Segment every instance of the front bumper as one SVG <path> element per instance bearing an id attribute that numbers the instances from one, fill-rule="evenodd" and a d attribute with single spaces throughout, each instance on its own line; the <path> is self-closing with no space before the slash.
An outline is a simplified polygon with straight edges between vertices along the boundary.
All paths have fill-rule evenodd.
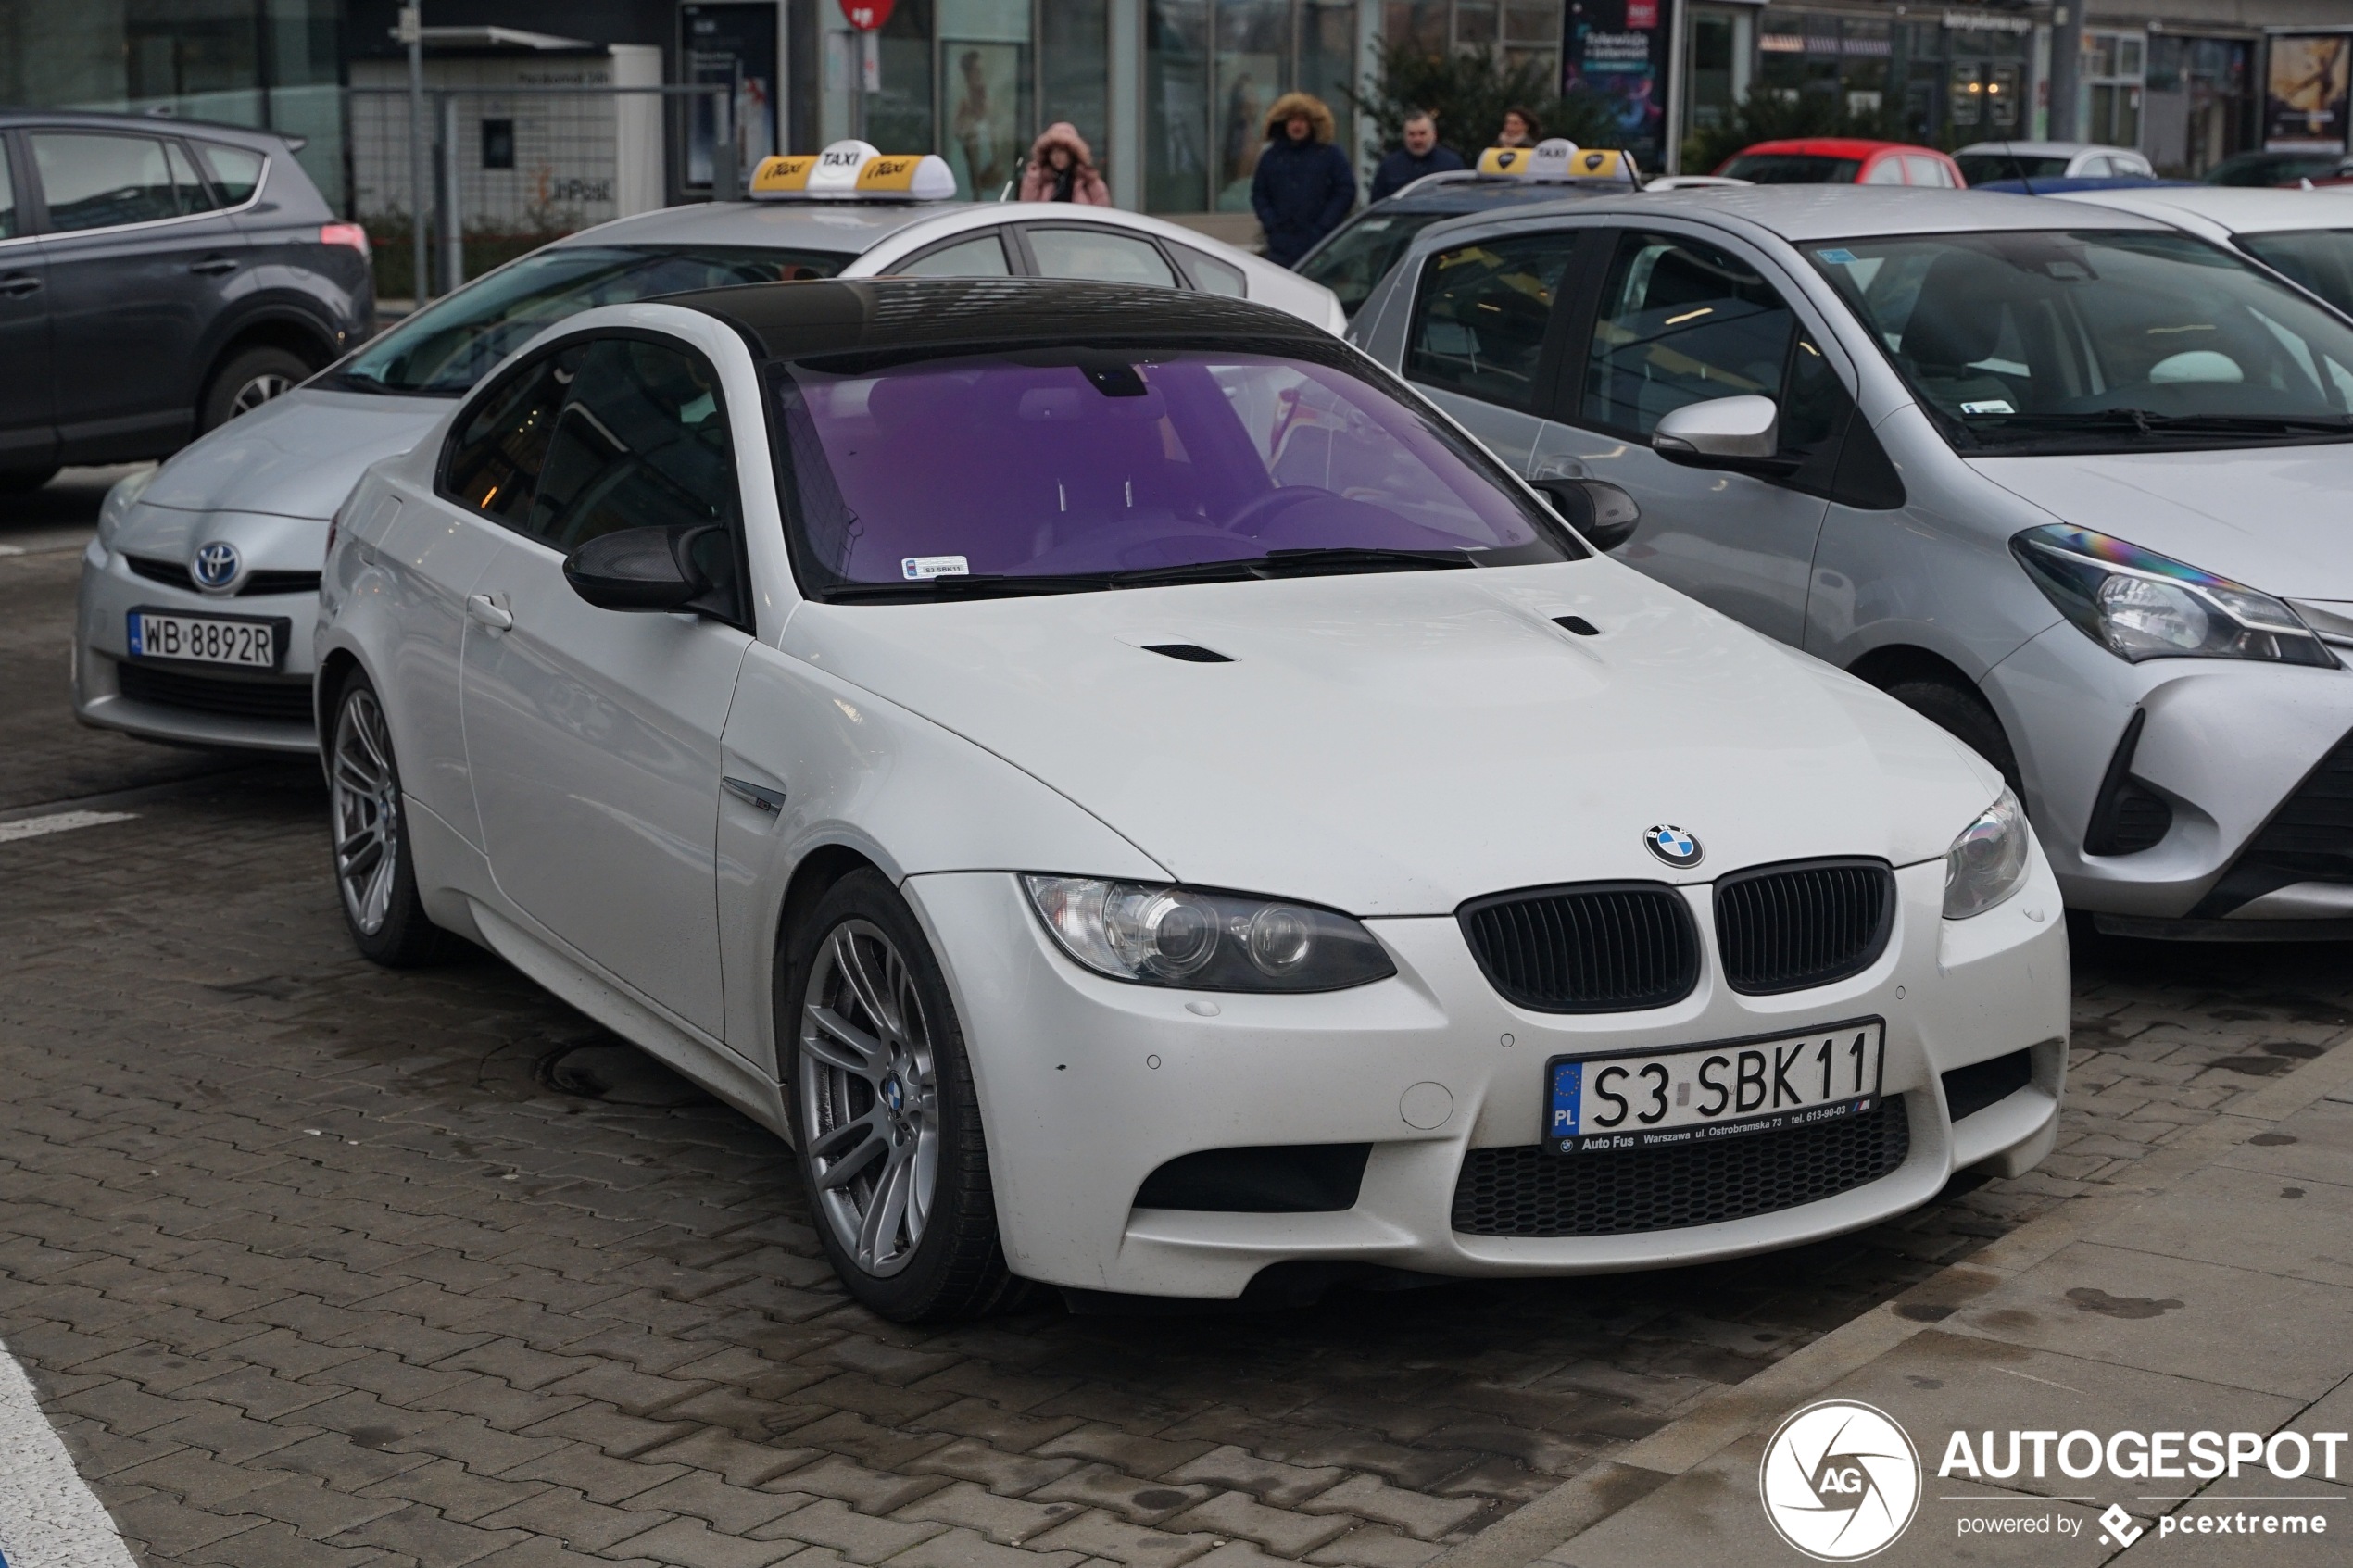
<path id="1" fill-rule="evenodd" d="M 2019 754 L 2031 817 L 2070 905 L 2108 917 L 2103 922 L 2183 935 L 2290 935 L 2318 920 L 2353 921 L 2353 810 L 2345 814 L 2340 872 L 2310 882 L 2239 872 L 2267 827 L 2353 730 L 2353 671 L 2222 659 L 2171 659 L 2127 664 L 2064 621 L 2032 639 L 1990 673 L 1983 685 Z M 2161 800 L 2171 820 L 2156 844 L 2121 852 L 2093 853 L 2085 836 L 2105 797 L 2120 785 Z M 2120 747 L 2136 709 L 2146 715 L 2123 767 L 2118 768 Z"/>
<path id="2" fill-rule="evenodd" d="M 80 721 L 167 742 L 296 754 L 316 753 L 318 743 L 308 696 L 314 671 L 311 632 L 318 616 L 317 591 L 222 597 L 134 574 L 122 556 L 92 542 L 83 554 L 72 663 L 72 703 Z M 197 614 L 290 621 L 282 671 L 272 675 L 253 674 L 184 661 L 142 660 L 126 694 L 123 669 L 130 660 L 127 637 L 128 612 L 140 607 Z"/>
<path id="3" fill-rule="evenodd" d="M 1082 971 L 1053 947 L 1009 873 L 918 875 L 904 885 L 949 973 L 980 1096 L 1002 1238 L 1015 1273 L 1058 1286 L 1134 1295 L 1234 1298 L 1263 1268 L 1284 1262 L 1365 1263 L 1443 1275 L 1569 1274 L 1672 1266 L 1780 1248 L 1870 1224 L 1927 1201 L 1957 1168 L 1984 1163 L 2015 1174 L 2046 1153 L 2056 1123 L 2069 1024 L 2068 955 L 2057 885 L 2039 856 L 2029 885 L 2001 907 L 1966 922 L 1941 920 L 1942 862 L 1898 872 L 1900 909 L 1886 953 L 1865 973 L 1810 993 L 1741 997 L 1708 974 L 1685 1001 L 1649 1012 L 1609 1016 L 1535 1014 L 1504 1003 L 1481 974 L 1455 922 L 1446 917 L 1371 921 L 1400 970 L 1394 979 L 1310 997 L 1210 995 L 1120 984 Z M 1550 1237 L 1458 1234 L 1453 1221 L 1456 1185 L 1468 1149 L 1534 1145 L 1541 1126 L 1545 1061 L 1555 1054 L 1699 1045 L 1875 1014 L 1887 1021 L 1884 1089 L 1910 1119 L 1909 1152 L 1888 1174 L 1821 1199 L 1739 1220 L 1634 1234 Z M 1177 1156 L 1214 1148 L 1370 1143 L 1355 1206 L 1340 1211 L 1275 1213 L 1138 1208 L 1133 1199 L 1149 1175 Z M 2031 1048 L 2032 1082 L 1956 1124 L 1949 1122 L 1940 1073 Z M 1703 932 L 1713 932 L 1704 886 L 1688 890 Z"/>

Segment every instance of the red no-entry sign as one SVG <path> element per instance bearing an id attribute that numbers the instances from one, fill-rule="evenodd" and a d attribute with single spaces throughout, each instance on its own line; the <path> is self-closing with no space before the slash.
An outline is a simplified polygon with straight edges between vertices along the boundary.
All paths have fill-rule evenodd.
<path id="1" fill-rule="evenodd" d="M 876 31 L 886 25 L 894 9 L 894 0 L 839 0 L 841 11 L 853 29 L 862 31 Z"/>

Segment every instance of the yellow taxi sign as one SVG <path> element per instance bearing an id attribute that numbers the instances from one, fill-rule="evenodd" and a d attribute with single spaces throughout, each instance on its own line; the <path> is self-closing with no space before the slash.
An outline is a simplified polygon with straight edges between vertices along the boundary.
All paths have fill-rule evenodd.
<path id="1" fill-rule="evenodd" d="M 775 156 L 763 159 L 755 171 L 747 193 L 752 199 L 853 200 L 907 201 L 948 199 L 956 194 L 955 177 L 945 160 L 935 155 L 885 155 L 868 144 L 855 139 L 834 143 L 816 155 Z"/>
<path id="2" fill-rule="evenodd" d="M 818 161 L 814 155 L 779 156 L 764 157 L 755 170 L 749 186 L 749 194 L 755 196 L 802 193 L 806 188 L 809 177 Z"/>
<path id="3" fill-rule="evenodd" d="M 1616 149 L 1580 149 L 1566 139 L 1549 139 L 1531 148 L 1489 147 L 1481 155 L 1476 169 L 1478 174 L 1540 180 L 1593 181 L 1636 185 L 1640 182 L 1631 156 Z"/>

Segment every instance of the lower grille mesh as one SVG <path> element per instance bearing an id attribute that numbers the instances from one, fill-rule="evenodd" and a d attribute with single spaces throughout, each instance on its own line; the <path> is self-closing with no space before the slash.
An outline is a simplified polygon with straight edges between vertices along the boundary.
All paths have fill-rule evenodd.
<path id="1" fill-rule="evenodd" d="M 1452 1229 L 1466 1235 L 1537 1237 L 1597 1236 L 1644 1233 L 1714 1223 L 1793 1208 L 1866 1185 L 1896 1170 L 1909 1154 L 1908 1124 L 1902 1098 L 1890 1097 L 1864 1114 L 1793 1130 L 1727 1137 L 1715 1143 L 1594 1154 L 1554 1155 L 1539 1145 L 1474 1149 L 1466 1157 L 1453 1202 Z"/>
<path id="2" fill-rule="evenodd" d="M 310 725 L 313 721 L 310 682 L 223 678 L 161 670 L 128 660 L 117 666 L 120 694 L 128 700 L 229 717 Z"/>

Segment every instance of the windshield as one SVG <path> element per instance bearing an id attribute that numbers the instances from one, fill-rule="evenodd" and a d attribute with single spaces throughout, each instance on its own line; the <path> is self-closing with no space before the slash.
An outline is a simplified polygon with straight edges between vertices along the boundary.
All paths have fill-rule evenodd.
<path id="1" fill-rule="evenodd" d="M 2240 247 L 2343 311 L 2353 314 L 2353 230 L 2316 230 L 2312 231 L 2241 235 L 2236 239 Z"/>
<path id="2" fill-rule="evenodd" d="M 799 363 L 774 372 L 793 505 L 796 559 L 812 592 L 831 598 L 1050 591 L 1339 571 L 1539 563 L 1579 558 L 1585 550 L 1535 505 L 1516 495 L 1490 457 L 1396 396 L 1345 369 L 1336 344 L 1331 361 L 1201 349 L 1049 349 L 881 366 Z"/>
<path id="3" fill-rule="evenodd" d="M 2335 153 L 2289 154 L 2257 152 L 2238 155 L 2221 161 L 2204 176 L 2205 182 L 2232 186 L 2269 186 L 2294 183 L 2304 178 L 2322 179 L 2335 172 L 2341 155 Z"/>
<path id="4" fill-rule="evenodd" d="M 1955 158 L 1969 184 L 1973 187 L 1995 181 L 2065 177 L 2070 159 L 2067 157 L 2032 156 L 2011 153 L 1964 153 L 1955 154 Z"/>
<path id="5" fill-rule="evenodd" d="M 2210 446 L 2353 434 L 2353 327 L 2235 257 L 2185 235 L 2156 232 L 2037 232 L 1876 238 L 1806 246 L 1806 253 L 1873 333 L 1957 447 L 1993 451 L 2145 449 L 2154 441 Z"/>
<path id="6" fill-rule="evenodd" d="M 1811 154 L 1772 153 L 1738 155 L 1717 172 L 1759 184 L 1854 183 L 1861 166 L 1860 160 Z"/>
<path id="7" fill-rule="evenodd" d="M 453 395 L 463 393 L 506 356 L 548 325 L 588 308 L 706 288 L 833 276 L 855 257 L 827 251 L 711 246 L 672 250 L 582 245 L 548 247 L 521 258 L 405 320 L 353 357 L 340 371 L 344 386 L 358 391 Z"/>
<path id="8" fill-rule="evenodd" d="M 1301 275 L 1333 291 L 1347 315 L 1353 316 L 1416 233 L 1431 223 L 1461 214 L 1435 211 L 1415 211 L 1368 215 L 1342 230 L 1299 268 Z"/>

